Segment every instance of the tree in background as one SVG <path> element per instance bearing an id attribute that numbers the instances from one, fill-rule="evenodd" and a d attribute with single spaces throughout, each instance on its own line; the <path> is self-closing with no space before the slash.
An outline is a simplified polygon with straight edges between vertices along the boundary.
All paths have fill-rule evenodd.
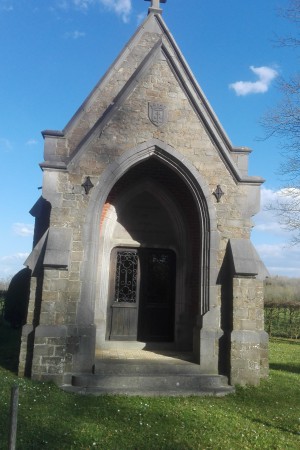
<path id="1" fill-rule="evenodd" d="M 297 72 L 288 79 L 281 79 L 278 85 L 282 98 L 279 104 L 273 109 L 266 114 L 262 121 L 268 137 L 272 136 L 276 136 L 280 138 L 284 152 L 284 162 L 280 169 L 280 173 L 288 183 L 288 187 L 282 189 L 280 198 L 276 203 L 271 205 L 270 209 L 276 212 L 282 225 L 289 230 L 296 231 L 295 237 L 292 239 L 294 243 L 300 243 L 300 72 Z M 285 10 L 281 11 L 281 15 L 295 25 L 295 32 L 294 36 L 282 37 L 278 40 L 279 45 L 292 48 L 295 53 L 295 57 L 299 59 L 300 39 L 300 0 L 289 0 L 288 6 Z"/>
<path id="2" fill-rule="evenodd" d="M 278 276 L 274 277 L 267 277 L 264 283 L 265 287 L 264 293 L 265 305 L 271 304 L 275 305 L 296 304 L 300 306 L 300 278 L 295 278 L 281 277 Z"/>
<path id="3" fill-rule="evenodd" d="M 12 277 L 10 276 L 8 276 L 5 278 L 0 279 L 0 291 L 7 291 Z"/>
<path id="4" fill-rule="evenodd" d="M 29 268 L 25 268 L 20 271 L 12 278 L 7 291 L 5 299 L 4 318 L 6 321 L 10 323 L 12 327 L 17 328 L 21 327 L 26 321 L 27 310 L 29 298 L 30 288 L 30 280 L 31 272 Z"/>
<path id="5" fill-rule="evenodd" d="M 5 300 L 6 295 L 11 279 L 11 277 L 8 277 L 0 279 L 0 322 L 1 324 L 1 320 L 4 318 L 4 314 Z"/>
<path id="6" fill-rule="evenodd" d="M 270 277 L 265 280 L 264 287 L 265 315 L 265 320 L 266 330 L 270 336 L 278 336 L 298 339 L 300 336 L 300 279 L 280 277 Z"/>

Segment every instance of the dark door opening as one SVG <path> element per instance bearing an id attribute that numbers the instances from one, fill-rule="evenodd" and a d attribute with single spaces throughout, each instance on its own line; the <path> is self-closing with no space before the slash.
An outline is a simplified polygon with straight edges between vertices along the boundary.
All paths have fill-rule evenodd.
<path id="1" fill-rule="evenodd" d="M 112 255 L 112 270 L 114 275 L 112 281 L 112 299 L 109 314 L 107 339 L 114 340 L 136 340 L 152 342 L 172 342 L 174 338 L 175 283 L 176 279 L 176 257 L 174 251 L 163 249 L 131 249 L 117 248 Z"/>
<path id="2" fill-rule="evenodd" d="M 138 328 L 138 340 L 147 341 L 174 341 L 174 314 L 175 292 L 175 254 L 173 251 L 161 249 L 142 249 L 140 258 L 141 268 L 139 313 Z"/>

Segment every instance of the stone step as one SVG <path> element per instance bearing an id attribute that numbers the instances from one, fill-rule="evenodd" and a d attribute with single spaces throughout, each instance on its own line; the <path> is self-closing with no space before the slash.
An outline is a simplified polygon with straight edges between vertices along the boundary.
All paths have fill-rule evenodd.
<path id="1" fill-rule="evenodd" d="M 156 388 L 150 387 L 152 388 L 139 388 L 135 387 L 131 388 L 114 387 L 112 388 L 95 386 L 97 387 L 87 387 L 68 385 L 63 385 L 61 388 L 67 392 L 83 395 L 93 395 L 97 396 L 104 395 L 118 395 L 147 397 L 162 396 L 179 396 L 183 397 L 198 396 L 213 396 L 222 397 L 226 395 L 234 393 L 235 389 L 231 386 L 215 387 L 203 387 L 195 389 L 179 386 L 172 388 L 171 386 Z"/>
<path id="2" fill-rule="evenodd" d="M 234 388 L 228 385 L 227 377 L 219 375 L 174 374 L 154 375 L 124 375 L 108 374 L 104 375 L 88 374 L 72 375 L 72 387 L 85 390 L 85 393 L 115 393 L 130 395 L 223 395 L 234 392 Z"/>
<path id="3" fill-rule="evenodd" d="M 99 387 L 114 388 L 118 386 L 123 388 L 140 387 L 148 388 L 162 386 L 160 387 L 176 388 L 176 386 L 186 387 L 194 389 L 195 388 L 205 387 L 209 388 L 214 387 L 221 387 L 228 386 L 227 378 L 220 375 L 205 375 L 181 374 L 175 375 L 171 374 L 167 375 L 147 375 L 143 374 L 142 376 L 122 375 L 114 375 L 108 374 L 104 375 L 84 374 L 72 376 L 72 386 L 95 387 Z"/>
<path id="4" fill-rule="evenodd" d="M 95 363 L 95 375 L 101 376 L 110 375 L 115 375 L 119 376 L 123 375 L 127 376 L 160 375 L 181 375 L 185 374 L 190 375 L 200 375 L 200 366 L 196 364 L 183 362 L 179 363 L 169 362 L 171 363 L 165 362 L 162 364 L 158 362 L 144 363 L 146 362 L 140 363 L 137 361 L 130 361 L 122 362 L 119 360 L 114 361 Z"/>
<path id="5" fill-rule="evenodd" d="M 93 373 L 80 374 L 72 374 L 71 384 L 63 387 L 66 391 L 87 394 L 101 395 L 109 394 L 151 396 L 164 395 L 168 396 L 215 395 L 222 396 L 235 391 L 233 387 L 228 385 L 228 378 L 221 375 L 201 373 L 200 366 L 191 361 L 188 354 L 182 355 L 181 360 L 178 354 L 164 355 L 147 353 L 143 359 L 140 352 L 111 354 L 106 357 L 96 358 Z"/>

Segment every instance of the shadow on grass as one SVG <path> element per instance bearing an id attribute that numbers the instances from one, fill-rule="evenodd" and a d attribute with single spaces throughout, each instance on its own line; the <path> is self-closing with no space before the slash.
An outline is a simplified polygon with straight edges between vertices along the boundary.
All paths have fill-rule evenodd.
<path id="1" fill-rule="evenodd" d="M 20 391 L 21 408 L 19 407 L 17 448 L 24 449 L 39 449 L 44 447 L 52 450 L 73 449 L 87 449 L 98 448 L 107 449 L 154 450 L 158 449 L 173 450 L 191 449 L 196 448 L 194 444 L 188 442 L 185 435 L 178 432 L 184 420 L 184 412 L 178 412 L 178 400 L 165 400 L 155 401 L 151 409 L 150 400 L 142 398 L 129 398 L 125 396 L 103 396 L 99 397 L 91 396 L 82 397 L 77 395 L 65 393 L 53 385 L 46 383 L 42 385 L 35 383 Z M 7 448 L 1 445 L 4 441 L 1 435 L 1 416 L 0 419 L 0 448 Z M 166 442 L 162 443 L 161 438 L 166 435 Z M 172 412 L 176 409 L 176 415 Z M 142 428 L 141 419 L 144 424 Z M 3 430 L 7 425 L 6 421 Z"/>
<path id="2" fill-rule="evenodd" d="M 0 322 L 0 366 L 5 369 L 10 371 L 16 374 L 18 369 L 18 364 L 20 347 L 21 335 L 21 329 L 14 329 L 10 327 L 10 325 L 5 322 Z"/>
<path id="3" fill-rule="evenodd" d="M 294 431 L 290 428 L 288 428 L 281 426 L 274 425 L 273 423 L 264 420 L 258 419 L 250 419 L 253 423 L 257 423 L 269 428 L 271 428 L 279 430 L 280 432 L 287 433 L 295 435 L 299 435 L 299 433 L 298 431 Z"/>
<path id="4" fill-rule="evenodd" d="M 270 363 L 270 369 L 284 371 L 293 373 L 300 374 L 300 365 L 298 364 L 292 364 L 288 363 L 284 364 L 276 363 Z"/>

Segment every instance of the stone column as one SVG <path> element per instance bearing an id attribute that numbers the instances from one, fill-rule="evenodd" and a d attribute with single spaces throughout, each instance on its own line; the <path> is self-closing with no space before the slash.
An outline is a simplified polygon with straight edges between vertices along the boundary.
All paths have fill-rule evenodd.
<path id="1" fill-rule="evenodd" d="M 260 378 L 268 375 L 268 334 L 264 331 L 263 308 L 263 282 L 251 277 L 240 277 L 233 277 L 233 329 L 231 335 L 231 384 L 238 384 L 243 385 L 248 384 L 255 385 L 259 384 Z"/>
<path id="2" fill-rule="evenodd" d="M 201 373 L 210 374 L 218 374 L 219 367 L 219 341 L 223 334 L 223 333 L 220 327 L 220 307 L 217 302 L 218 298 L 217 292 L 219 288 L 215 286 L 210 287 L 211 297 L 210 295 L 211 301 L 210 309 L 202 318 L 198 319 L 198 324 L 194 331 L 194 336 L 193 349 L 196 362 L 200 364 L 200 369 Z"/>

